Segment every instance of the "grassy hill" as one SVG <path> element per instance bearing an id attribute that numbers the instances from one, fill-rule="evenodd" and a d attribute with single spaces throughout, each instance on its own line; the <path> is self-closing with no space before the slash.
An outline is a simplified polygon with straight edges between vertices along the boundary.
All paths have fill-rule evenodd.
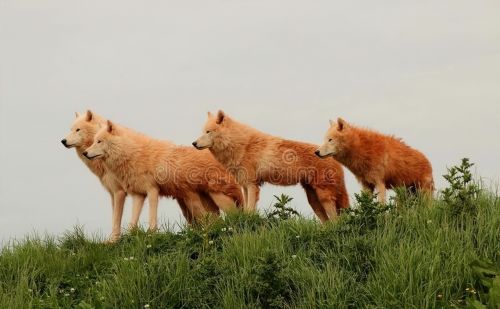
<path id="1" fill-rule="evenodd" d="M 107 245 L 88 238 L 79 230 L 58 239 L 27 239 L 0 251 L 0 308 L 304 308 L 466 308 L 498 308 L 500 301 L 500 201 L 498 195 L 481 189 L 471 180 L 466 164 L 449 172 L 450 188 L 432 201 L 398 192 L 397 198 L 387 207 L 380 206 L 367 194 L 358 195 L 355 210 L 343 214 L 337 222 L 322 225 L 315 221 L 295 216 L 286 206 L 286 197 L 280 197 L 275 212 L 266 216 L 234 214 L 177 232 L 165 231 L 151 234 L 138 230 L 125 235 L 117 245 Z"/>

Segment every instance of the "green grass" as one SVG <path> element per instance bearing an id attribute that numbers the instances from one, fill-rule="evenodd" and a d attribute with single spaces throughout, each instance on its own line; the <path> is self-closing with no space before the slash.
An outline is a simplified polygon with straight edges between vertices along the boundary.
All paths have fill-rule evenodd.
<path id="1" fill-rule="evenodd" d="M 0 256 L 0 308 L 145 308 L 259 308 L 464 308 L 475 300 L 486 303 L 488 289 L 481 285 L 471 266 L 476 260 L 487 261 L 500 266 L 500 203 L 497 195 L 483 190 L 473 196 L 474 213 L 451 211 L 450 204 L 440 198 L 430 201 L 406 196 L 398 207 L 378 212 L 366 211 L 372 204 L 358 196 L 360 212 L 343 214 L 337 222 L 322 225 L 313 220 L 295 217 L 285 220 L 254 215 L 235 214 L 195 228 L 184 228 L 181 232 L 164 231 L 153 234 L 137 231 L 127 234 L 116 245 L 107 245 L 85 237 L 80 229 L 58 239 L 30 238 L 2 249 Z"/>
<path id="2" fill-rule="evenodd" d="M 271 307 L 318 308 L 427 308 L 461 306 L 467 295 L 465 288 L 478 288 L 469 264 L 477 259 L 500 262 L 500 205 L 494 195 L 483 195 L 477 198 L 477 217 L 452 217 L 440 201 L 435 201 L 433 207 L 398 208 L 379 216 L 375 227 L 367 231 L 351 223 L 348 215 L 344 215 L 337 223 L 322 225 L 314 221 L 300 218 L 283 221 L 274 221 L 257 216 L 234 215 L 196 229 L 185 229 L 179 233 L 167 232 L 149 234 L 139 231 L 126 235 L 117 245 L 107 245 L 88 239 L 78 230 L 57 240 L 51 239 L 28 239 L 3 250 L 0 257 L 0 308 L 48 308 L 81 306 L 79 308 L 140 308 L 147 304 L 152 308 L 248 308 Z"/>

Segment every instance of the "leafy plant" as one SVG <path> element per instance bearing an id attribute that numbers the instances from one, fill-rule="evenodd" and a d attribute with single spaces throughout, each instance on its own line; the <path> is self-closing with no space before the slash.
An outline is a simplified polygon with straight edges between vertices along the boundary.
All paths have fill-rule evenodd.
<path id="1" fill-rule="evenodd" d="M 271 206 L 275 209 L 267 215 L 268 219 L 279 221 L 277 220 L 287 220 L 292 218 L 295 216 L 300 216 L 300 215 L 297 211 L 292 208 L 287 206 L 293 199 L 294 198 L 287 196 L 289 195 L 281 194 L 281 196 L 278 196 L 274 195 L 275 199 L 277 200 L 273 206 Z"/>
<path id="2" fill-rule="evenodd" d="M 383 205 L 376 200 L 376 195 L 365 191 L 363 191 L 359 194 L 355 194 L 355 198 L 356 202 L 355 207 L 345 210 L 349 215 L 347 218 L 347 224 L 351 226 L 355 226 L 359 228 L 360 234 L 364 234 L 367 232 L 376 228 L 378 219 L 381 214 L 385 213 L 392 208 L 392 205 Z"/>
<path id="3" fill-rule="evenodd" d="M 468 158 L 463 158 L 461 164 L 458 166 L 454 166 L 448 169 L 448 173 L 443 176 L 449 184 L 449 187 L 442 191 L 442 196 L 443 200 L 450 209 L 453 215 L 467 214 L 472 215 L 477 213 L 476 203 L 475 202 L 481 190 L 479 186 L 473 181 L 473 177 L 470 169 L 474 164 L 470 162 Z"/>

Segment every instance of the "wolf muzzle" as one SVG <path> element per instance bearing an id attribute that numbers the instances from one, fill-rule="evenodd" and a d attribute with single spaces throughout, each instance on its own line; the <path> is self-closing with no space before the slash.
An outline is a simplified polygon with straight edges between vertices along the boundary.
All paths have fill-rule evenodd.
<path id="1" fill-rule="evenodd" d="M 194 141 L 192 144 L 196 149 L 201 150 L 205 148 L 207 147 L 202 147 L 198 146 L 197 141 Z"/>
<path id="2" fill-rule="evenodd" d="M 320 150 L 316 150 L 315 153 L 315 155 L 322 159 L 327 157 L 331 155 L 321 155 Z"/>

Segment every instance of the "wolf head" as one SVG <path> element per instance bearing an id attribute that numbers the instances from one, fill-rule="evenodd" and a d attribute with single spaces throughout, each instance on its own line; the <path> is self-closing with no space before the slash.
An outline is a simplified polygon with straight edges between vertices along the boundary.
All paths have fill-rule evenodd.
<path id="1" fill-rule="evenodd" d="M 203 130 L 204 133 L 195 141 L 191 144 L 195 147 L 200 150 L 202 149 L 211 148 L 215 146 L 223 144 L 225 139 L 227 139 L 229 133 L 228 126 L 232 120 L 220 109 L 217 114 L 213 115 L 212 113 L 208 112 L 208 118 Z"/>
<path id="2" fill-rule="evenodd" d="M 344 149 L 349 137 L 350 127 L 348 123 L 344 120 L 338 117 L 337 121 L 330 120 L 330 127 L 327 132 L 325 136 L 323 145 L 318 148 L 315 152 L 316 155 L 322 158 L 330 156 L 335 156 L 342 152 L 343 148 Z"/>
<path id="3" fill-rule="evenodd" d="M 84 156 L 91 160 L 93 159 L 100 158 L 104 159 L 109 156 L 112 150 L 117 138 L 119 138 L 118 132 L 116 127 L 111 121 L 107 120 L 106 125 L 101 128 L 96 134 L 93 141 L 92 145 L 83 152 Z"/>
<path id="4" fill-rule="evenodd" d="M 93 142 L 93 138 L 96 133 L 102 125 L 102 121 L 101 117 L 95 114 L 88 109 L 87 112 L 81 115 L 79 113 L 75 113 L 76 118 L 71 126 L 71 130 L 64 139 L 61 140 L 61 142 L 66 148 L 79 147 L 87 147 Z"/>

